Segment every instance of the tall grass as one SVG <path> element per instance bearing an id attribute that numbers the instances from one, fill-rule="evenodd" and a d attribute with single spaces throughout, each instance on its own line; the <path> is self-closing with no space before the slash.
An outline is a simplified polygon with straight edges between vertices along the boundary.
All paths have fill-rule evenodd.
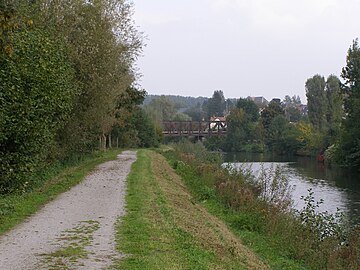
<path id="1" fill-rule="evenodd" d="M 359 229 L 355 228 L 350 233 L 345 233 L 344 228 L 339 222 L 338 218 L 327 213 L 319 213 L 315 211 L 316 204 L 311 193 L 304 199 L 307 206 L 301 211 L 296 213 L 289 207 L 291 203 L 288 183 L 280 168 L 273 168 L 269 171 L 262 171 L 259 178 L 255 179 L 248 173 L 242 171 L 237 172 L 221 166 L 221 155 L 207 152 L 204 146 L 200 143 L 194 144 L 187 142 L 182 142 L 173 146 L 174 151 L 167 151 L 165 155 L 176 170 L 184 179 L 190 189 L 201 203 L 211 199 L 225 208 L 222 212 L 230 211 L 229 225 L 243 235 L 250 235 L 246 232 L 255 233 L 250 240 L 251 244 L 255 241 L 256 237 L 265 238 L 268 246 L 289 260 L 295 260 L 311 269 L 360 269 L 360 239 L 358 235 Z M 261 251 L 261 244 L 257 247 Z M 280 269 L 293 269 L 284 267 Z M 263 256 L 267 256 L 265 250 Z M 273 267 L 278 268 L 280 264 Z"/>

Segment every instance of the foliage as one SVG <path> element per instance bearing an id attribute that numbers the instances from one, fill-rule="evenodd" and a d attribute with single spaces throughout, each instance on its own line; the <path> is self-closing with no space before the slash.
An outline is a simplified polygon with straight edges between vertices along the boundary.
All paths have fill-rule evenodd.
<path id="1" fill-rule="evenodd" d="M 318 150 L 322 148 L 323 146 L 323 137 L 321 133 L 314 128 L 312 124 L 302 121 L 301 121 L 295 125 L 299 133 L 297 138 L 296 138 L 299 143 L 301 144 L 302 148 L 302 152 L 307 155 L 316 154 Z"/>
<path id="2" fill-rule="evenodd" d="M 198 104 L 192 107 L 191 107 L 184 111 L 184 113 L 190 117 L 192 121 L 202 121 L 204 119 L 205 121 L 205 115 L 201 107 L 201 105 L 199 102 Z"/>
<path id="3" fill-rule="evenodd" d="M 245 145 L 252 141 L 257 139 L 256 134 L 256 123 L 252 121 L 253 115 L 248 114 L 241 108 L 234 108 L 230 113 L 230 114 L 227 118 L 228 128 L 225 145 L 225 149 L 228 151 L 241 151 L 244 145 Z"/>
<path id="4" fill-rule="evenodd" d="M 133 65 L 141 50 L 142 44 L 142 36 L 134 26 L 132 18 L 132 4 L 125 0 L 100 0 L 96 1 L 70 0 L 41 0 L 37 1 L 1 1 L 0 6 L 0 170 L 0 193 L 22 188 L 26 178 L 41 165 L 78 153 L 90 152 L 98 148 L 100 139 L 110 134 L 113 126 L 118 120 L 117 115 L 120 104 L 124 112 L 132 106 L 124 103 L 137 103 L 143 98 L 144 92 L 132 88 L 137 75 Z"/>
<path id="5" fill-rule="evenodd" d="M 160 139 L 156 130 L 155 126 L 149 117 L 143 109 L 139 108 L 137 108 L 133 114 L 133 116 L 131 120 L 131 125 L 133 126 L 133 130 L 136 131 L 137 137 L 139 142 L 138 142 L 137 146 L 140 147 L 155 147 L 159 145 Z M 135 140 L 137 139 L 135 138 L 131 138 Z"/>
<path id="6" fill-rule="evenodd" d="M 68 119 L 77 90 L 74 80 L 74 71 L 66 56 L 66 51 L 63 45 L 43 31 L 34 29 L 13 33 L 13 52 L 10 56 L 3 53 L 0 56 L 0 158 L 0 192 L 8 192 L 20 187 L 26 180 L 26 175 L 38 167 L 47 155 L 49 148 L 54 142 L 56 133 Z"/>
<path id="7" fill-rule="evenodd" d="M 283 154 L 292 154 L 296 153 L 298 149 L 302 146 L 298 139 L 299 135 L 300 135 L 298 130 L 294 124 L 289 123 L 283 115 L 278 115 L 271 121 L 266 138 L 266 144 L 269 148 L 271 150 L 278 153 Z"/>
<path id="8" fill-rule="evenodd" d="M 143 108 L 134 105 L 131 111 L 123 111 L 119 117 L 122 119 L 117 124 L 113 126 L 112 134 L 112 138 L 117 140 L 119 147 L 154 147 L 158 146 L 161 139 L 161 132 L 157 126 L 146 113 Z"/>
<path id="9" fill-rule="evenodd" d="M 203 109 L 206 113 L 208 119 L 209 118 L 213 116 L 224 116 L 224 114 L 226 110 L 226 103 L 224 95 L 222 90 L 215 90 L 211 98 L 203 103 Z"/>
<path id="10" fill-rule="evenodd" d="M 177 112 L 176 108 L 176 104 L 170 101 L 170 99 L 164 95 L 161 95 L 160 97 L 152 99 L 146 106 L 144 106 L 145 111 L 148 113 L 155 122 L 160 123 L 163 121 L 169 121 L 173 120 Z"/>
<path id="11" fill-rule="evenodd" d="M 339 243 L 345 240 L 346 236 L 346 231 L 344 225 L 344 216 L 342 212 L 338 209 L 335 214 L 331 214 L 326 211 L 322 212 L 319 212 L 318 209 L 323 202 L 322 200 L 316 202 L 314 198 L 314 193 L 311 188 L 308 191 L 308 195 L 300 198 L 304 200 L 305 205 L 303 209 L 297 212 L 298 215 L 302 223 L 313 233 L 317 236 L 320 241 L 323 241 L 325 238 L 330 237 L 338 239 Z"/>
<path id="12" fill-rule="evenodd" d="M 310 123 L 314 126 L 314 131 L 321 134 L 323 143 L 317 145 L 318 150 L 325 149 L 331 144 L 337 141 L 340 129 L 341 120 L 343 116 L 342 95 L 340 87 L 340 80 L 334 75 L 330 75 L 325 82 L 324 76 L 316 75 L 306 81 L 306 88 L 308 100 L 309 118 Z"/>
<path id="13" fill-rule="evenodd" d="M 272 121 L 276 116 L 280 115 L 284 115 L 284 111 L 280 103 L 274 100 L 272 100 L 267 107 L 262 110 L 261 113 L 261 120 L 260 118 L 261 123 L 267 133 Z"/>
<path id="14" fill-rule="evenodd" d="M 237 103 L 235 107 L 243 109 L 245 113 L 249 116 L 250 120 L 250 121 L 255 122 L 259 119 L 259 109 L 256 104 L 252 100 L 240 98 Z"/>
<path id="15" fill-rule="evenodd" d="M 314 126 L 316 130 L 318 130 L 323 133 L 326 129 L 326 116 L 327 106 L 325 90 L 325 78 L 319 75 L 314 75 L 313 77 L 308 79 L 305 84 L 306 90 L 306 94 L 308 101 L 308 115 L 310 123 Z"/>
<path id="16" fill-rule="evenodd" d="M 342 124 L 342 128 L 337 156 L 342 165 L 359 169 L 360 167 L 360 124 L 359 120 L 360 114 L 360 86 L 359 82 L 360 78 L 360 49 L 358 44 L 358 40 L 355 40 L 348 51 L 347 60 L 347 65 L 343 68 L 341 77 L 345 80 L 345 84 L 343 86 L 343 90 L 345 94 L 345 104 L 344 104 L 346 116 Z"/>
<path id="17" fill-rule="evenodd" d="M 289 186 L 289 179 L 285 176 L 283 171 L 280 166 L 275 166 L 277 167 L 272 167 L 267 170 L 261 167 L 260 173 L 256 180 L 256 183 L 259 187 L 261 191 L 260 199 L 276 207 L 280 211 L 289 211 L 292 202 L 291 199 L 291 189 Z"/>
<path id="18" fill-rule="evenodd" d="M 328 140 L 330 144 L 335 143 L 338 139 L 340 133 L 342 117 L 344 116 L 343 109 L 343 95 L 340 88 L 341 84 L 340 80 L 334 75 L 330 75 L 326 82 L 326 89 L 325 89 L 327 100 L 327 107 L 326 118 L 328 130 L 327 131 Z"/>

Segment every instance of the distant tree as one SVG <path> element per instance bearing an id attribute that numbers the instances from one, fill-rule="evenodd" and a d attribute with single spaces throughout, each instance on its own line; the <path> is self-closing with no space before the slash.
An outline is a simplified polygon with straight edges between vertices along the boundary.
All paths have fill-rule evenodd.
<path id="1" fill-rule="evenodd" d="M 150 103 L 144 107 L 146 111 L 150 114 L 153 120 L 159 123 L 163 121 L 168 121 L 173 120 L 177 112 L 175 105 L 173 102 L 171 102 L 169 98 L 163 95 L 160 95 L 162 96 L 152 99 Z"/>
<path id="2" fill-rule="evenodd" d="M 251 132 L 250 122 L 250 118 L 242 108 L 234 108 L 231 112 L 227 118 L 228 128 L 226 139 L 226 151 L 241 151 L 243 146 L 250 140 Z"/>
<path id="3" fill-rule="evenodd" d="M 312 123 L 315 128 L 321 132 L 326 132 L 326 124 L 327 100 L 325 90 L 325 81 L 324 77 L 319 75 L 315 75 L 307 80 L 305 85 L 306 89 L 306 94 L 308 101 L 307 103 L 308 107 L 308 115 L 310 123 Z"/>
<path id="4" fill-rule="evenodd" d="M 265 144 L 269 147 L 271 143 L 272 139 L 272 135 L 271 134 L 270 129 L 273 119 L 277 117 L 278 116 L 284 116 L 285 114 L 284 110 L 280 102 L 276 100 L 272 100 L 268 105 L 268 106 L 263 109 L 261 113 L 260 120 L 263 130 L 263 139 Z"/>
<path id="5" fill-rule="evenodd" d="M 283 101 L 284 106 L 287 107 L 292 107 L 296 106 L 301 105 L 301 101 L 300 97 L 295 95 L 291 97 L 288 95 L 286 95 Z"/>
<path id="6" fill-rule="evenodd" d="M 240 98 L 237 103 L 235 107 L 243 109 L 245 113 L 249 116 L 251 121 L 256 122 L 259 118 L 259 110 L 258 106 L 254 103 L 254 101 L 248 99 Z"/>
<path id="7" fill-rule="evenodd" d="M 341 76 L 345 81 L 343 88 L 345 96 L 345 109 L 346 117 L 343 122 L 340 141 L 337 153 L 338 161 L 347 166 L 359 169 L 360 167 L 360 90 L 360 48 L 357 39 L 353 41 L 353 45 L 349 48 L 346 60 L 346 67 L 343 68 Z"/>
<path id="8" fill-rule="evenodd" d="M 191 117 L 184 113 L 176 113 L 173 118 L 172 120 L 177 121 L 191 121 L 192 119 Z"/>
<path id="9" fill-rule="evenodd" d="M 291 124 L 287 120 L 284 115 L 278 115 L 273 118 L 269 127 L 268 132 L 267 141 L 267 145 L 271 151 L 281 154 L 292 154 L 296 152 L 300 148 L 301 144 L 298 140 L 299 133 L 295 126 Z"/>
<path id="10" fill-rule="evenodd" d="M 268 105 L 261 113 L 260 118 L 261 116 L 261 122 L 265 130 L 268 130 L 270 126 L 271 122 L 276 116 L 285 114 L 284 110 L 281 105 L 281 103 L 274 100 L 272 100 Z"/>
<path id="11" fill-rule="evenodd" d="M 226 98 L 226 105 L 225 114 L 228 114 L 234 107 L 235 109 L 235 104 L 237 103 L 234 103 L 234 99 L 232 99 L 228 98 L 227 100 Z"/>
<path id="12" fill-rule="evenodd" d="M 339 79 L 334 75 L 330 75 L 326 82 L 326 89 L 327 105 L 326 118 L 328 129 L 327 133 L 331 144 L 335 142 L 339 134 L 342 118 L 344 116 L 343 109 L 343 96 L 341 90 L 341 83 Z"/>
<path id="13" fill-rule="evenodd" d="M 191 117 L 192 121 L 201 121 L 204 117 L 205 119 L 205 113 L 203 112 L 201 104 L 198 102 L 196 105 L 184 111 L 184 113 Z"/>
<path id="14" fill-rule="evenodd" d="M 216 116 L 223 116 L 226 110 L 226 104 L 224 95 L 222 91 L 223 90 L 215 90 L 212 97 L 206 102 L 203 103 L 203 110 L 207 113 L 207 117 Z"/>
<path id="15" fill-rule="evenodd" d="M 288 95 L 287 94 L 282 102 L 285 111 L 285 115 L 289 122 L 297 122 L 301 120 L 302 116 L 299 107 L 301 105 L 301 101 L 300 97 L 295 95 L 292 97 L 291 97 Z"/>

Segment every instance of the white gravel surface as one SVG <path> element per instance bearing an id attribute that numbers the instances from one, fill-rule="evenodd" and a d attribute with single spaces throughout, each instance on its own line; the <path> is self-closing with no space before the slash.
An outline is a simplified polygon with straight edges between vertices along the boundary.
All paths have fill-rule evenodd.
<path id="1" fill-rule="evenodd" d="M 125 151 L 114 161 L 107 162 L 101 165 L 92 173 L 85 178 L 83 182 L 73 188 L 69 191 L 62 194 L 44 207 L 37 213 L 8 233 L 0 237 L 0 270 L 9 270 L 50 269 L 107 269 L 114 260 L 122 256 L 115 251 L 115 225 L 117 218 L 125 214 L 124 206 L 126 178 L 131 168 L 132 163 L 136 160 L 136 153 L 131 151 Z M 81 259 L 54 255 L 57 251 L 75 246 L 83 248 L 88 254 Z"/>

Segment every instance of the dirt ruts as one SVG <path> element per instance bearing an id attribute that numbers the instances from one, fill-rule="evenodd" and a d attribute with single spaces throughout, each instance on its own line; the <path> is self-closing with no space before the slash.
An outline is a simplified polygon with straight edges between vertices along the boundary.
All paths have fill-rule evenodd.
<path id="1" fill-rule="evenodd" d="M 131 151 L 124 151 L 117 159 L 98 166 L 97 170 L 86 177 L 82 183 L 76 186 L 69 191 L 60 195 L 56 199 L 45 206 L 37 213 L 8 233 L 0 237 L 0 269 L 6 270 L 53 269 L 103 269 L 109 267 L 113 261 L 122 257 L 115 251 L 115 224 L 118 217 L 124 215 L 125 193 L 125 181 L 133 163 L 136 159 L 136 153 Z"/>

